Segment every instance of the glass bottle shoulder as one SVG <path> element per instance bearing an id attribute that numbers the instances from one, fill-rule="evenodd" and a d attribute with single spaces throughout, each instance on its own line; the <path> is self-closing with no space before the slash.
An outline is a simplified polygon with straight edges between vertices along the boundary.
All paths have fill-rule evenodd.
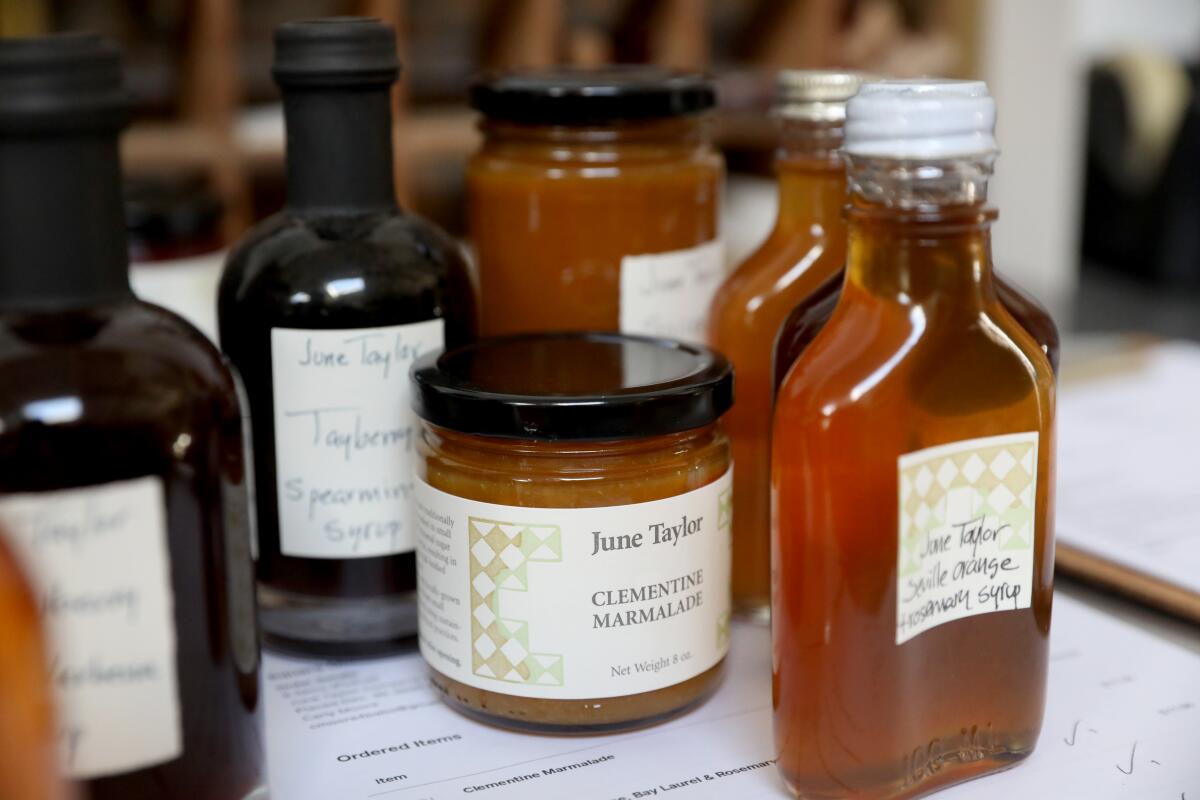
<path id="1" fill-rule="evenodd" d="M 372 315 L 389 316 L 395 321 L 416 321 L 443 316 L 448 286 L 468 280 L 465 262 L 455 242 L 435 226 L 414 215 L 385 212 L 349 215 L 300 215 L 285 210 L 260 223 L 232 250 L 220 283 L 219 303 L 222 316 L 247 315 L 266 321 L 301 324 L 315 318 L 328 324 L 354 326 L 370 325 Z"/>
<path id="2" fill-rule="evenodd" d="M 831 248 L 828 235 L 817 225 L 806 231 L 786 231 L 776 228 L 761 245 L 734 270 L 716 296 L 714 316 L 732 321 L 741 320 L 743 324 L 752 324 L 756 318 L 764 317 L 774 324 L 794 306 L 799 297 L 805 297 L 823 281 L 844 267 L 844 253 L 841 248 Z"/>
<path id="3" fill-rule="evenodd" d="M 232 377 L 218 352 L 199 331 L 170 311 L 131 298 L 111 305 L 55 313 L 11 313 L 0 317 L 0 416 L 4 433 L 15 433 L 25 425 L 104 428 L 142 425 L 183 431 L 237 417 L 237 399 Z"/>
<path id="4" fill-rule="evenodd" d="M 779 413 L 795 421 L 819 416 L 827 420 L 870 408 L 877 418 L 892 426 L 900 421 L 887 414 L 912 413 L 940 416 L 985 413 L 993 409 L 1027 404 L 1034 414 L 1047 403 L 1055 379 L 1041 348 L 998 302 L 964 312 L 955 319 L 934 319 L 922 306 L 906 306 L 865 296 L 848 302 L 844 298 L 829 321 L 797 359 L 784 378 L 778 396 Z"/>

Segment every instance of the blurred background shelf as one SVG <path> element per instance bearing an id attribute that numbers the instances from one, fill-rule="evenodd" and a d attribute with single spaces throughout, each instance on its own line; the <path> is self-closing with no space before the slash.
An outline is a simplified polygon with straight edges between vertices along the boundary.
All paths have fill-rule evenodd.
<path id="1" fill-rule="evenodd" d="M 269 72 L 271 28 L 286 19 L 337 14 L 363 14 L 394 23 L 405 70 L 397 93 L 397 184 L 402 198 L 426 214 L 454 205 L 438 200 L 456 192 L 461 164 L 478 143 L 473 117 L 464 105 L 464 90 L 472 76 L 484 70 L 561 64 L 594 65 L 618 60 L 731 73 L 725 93 L 733 112 L 721 132 L 741 150 L 771 152 L 773 132 L 762 114 L 769 100 L 770 72 L 778 68 L 852 65 L 907 73 L 972 71 L 954 39 L 974 26 L 978 2 L 843 2 L 839 0 L 770 0 L 715 3 L 704 0 L 580 0 L 469 1 L 363 0 L 356 2 L 238 2 L 230 0 L 55 2 L 1 0 L 0 32 L 16 35 L 63 29 L 99 29 L 121 40 L 126 50 L 130 84 L 139 112 L 124 145 L 127 168 L 133 173 L 204 167 L 226 210 L 225 233 L 231 237 L 278 204 L 283 154 L 282 122 Z"/>
<path id="2" fill-rule="evenodd" d="M 522 0 L 0 0 L 0 36 L 72 29 L 98 29 L 122 41 L 137 113 L 123 146 L 130 175 L 201 175 L 223 210 L 221 230 L 227 241 L 283 203 L 283 135 L 279 98 L 270 77 L 271 31 L 282 20 L 336 14 L 368 14 L 394 23 L 405 68 L 396 95 L 396 184 L 404 205 L 461 234 L 463 164 L 480 141 L 464 93 L 473 75 L 508 67 L 639 62 L 710 71 L 718 77 L 721 100 L 716 129 L 731 169 L 724 230 L 734 261 L 768 229 L 775 205 L 769 170 L 775 135 L 766 115 L 774 71 L 780 68 L 846 67 L 899 76 L 934 74 L 987 79 L 998 103 L 1001 155 L 992 199 L 1004 211 L 995 232 L 998 267 L 1041 299 L 1065 326 L 1101 331 L 1122 321 L 1162 327 L 1155 311 L 1158 298 L 1192 307 L 1200 281 L 1200 188 L 1190 176 L 1200 165 L 1200 127 L 1195 94 L 1200 5 L 1192 0 L 1061 0 Z M 1184 319 L 1165 328 L 1194 336 L 1197 327 Z M 1150 311 L 1129 310 L 1143 296 L 1150 296 Z"/>

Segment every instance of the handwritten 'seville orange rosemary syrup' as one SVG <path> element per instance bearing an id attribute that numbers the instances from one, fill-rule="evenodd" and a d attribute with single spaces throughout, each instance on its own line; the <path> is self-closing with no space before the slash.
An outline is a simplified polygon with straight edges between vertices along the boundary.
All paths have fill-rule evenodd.
<path id="1" fill-rule="evenodd" d="M 848 105 L 845 137 L 850 191 L 848 262 L 845 286 L 833 317 L 791 369 L 778 394 L 772 452 L 774 705 L 778 766 L 797 798 L 909 798 L 1012 765 L 1034 750 L 1043 718 L 1051 605 L 1054 420 L 1054 379 L 1050 364 L 1037 342 L 998 301 L 992 271 L 986 189 L 996 151 L 993 102 L 982 82 L 921 81 L 867 83 Z"/>

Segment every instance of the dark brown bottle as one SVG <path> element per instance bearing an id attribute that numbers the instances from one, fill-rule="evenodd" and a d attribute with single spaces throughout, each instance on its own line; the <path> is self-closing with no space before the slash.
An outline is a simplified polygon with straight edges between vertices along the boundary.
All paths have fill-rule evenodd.
<path id="1" fill-rule="evenodd" d="M 126 114 L 117 50 L 96 36 L 64 35 L 0 41 L 0 520 L 33 579 L 50 640 L 50 676 L 57 693 L 63 768 L 92 800 L 222 800 L 260 796 L 264 780 L 258 692 L 258 653 L 245 499 L 246 477 L 240 415 L 232 375 L 200 333 L 172 313 L 136 300 L 129 287 L 117 141 Z"/>
<path id="2" fill-rule="evenodd" d="M 844 270 L 822 284 L 803 302 L 792 310 L 780 328 L 776 342 L 774 365 L 774 384 L 777 390 L 796 360 L 830 318 L 839 300 L 844 279 Z M 1059 367 L 1060 341 L 1057 327 L 1049 313 L 1038 301 L 1015 285 L 1004 280 L 1002 276 L 995 275 L 995 289 L 1002 306 L 1030 333 L 1046 355 L 1056 375 Z"/>
<path id="3" fill-rule="evenodd" d="M 239 372 L 249 399 L 256 461 L 259 596 L 264 634 L 277 643 L 327 655 L 383 649 L 416 632 L 414 537 L 410 519 L 411 463 L 415 421 L 408 403 L 407 366 L 421 353 L 464 341 L 472 335 L 474 316 L 467 268 L 454 242 L 436 227 L 397 208 L 393 182 L 390 88 L 399 73 L 393 29 L 375 20 L 342 18 L 282 24 L 276 31 L 274 75 L 283 92 L 287 131 L 287 207 L 252 230 L 231 254 L 220 287 L 218 312 L 221 344 Z"/>

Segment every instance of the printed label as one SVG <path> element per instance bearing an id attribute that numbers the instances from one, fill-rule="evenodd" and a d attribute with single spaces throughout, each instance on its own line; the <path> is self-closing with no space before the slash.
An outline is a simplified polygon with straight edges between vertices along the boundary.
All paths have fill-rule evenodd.
<path id="1" fill-rule="evenodd" d="M 459 498 L 417 480 L 418 570 L 421 651 L 432 667 L 458 682 L 510 695 L 557 699 L 605 698 L 650 691 L 681 683 L 713 667 L 729 650 L 731 471 L 714 482 L 677 497 L 624 506 L 561 509 L 505 506 Z"/>
<path id="2" fill-rule="evenodd" d="M 411 509 L 413 448 L 418 424 L 410 405 L 408 370 L 417 357 L 443 346 L 444 322 L 438 319 L 404 325 L 344 330 L 272 329 L 272 349 L 277 485 L 281 551 L 286 555 L 313 558 L 366 558 L 413 551 L 414 527 Z"/>
<path id="3" fill-rule="evenodd" d="M 1038 433 L 1031 432 L 968 440 L 908 453 L 899 459 L 899 525 L 896 644 L 901 644 L 925 631 L 950 621 L 980 614 L 1030 607 L 1032 599 L 1038 452 Z"/>
<path id="4" fill-rule="evenodd" d="M 62 759 L 69 777 L 80 780 L 144 769 L 176 758 L 183 752 L 176 654 L 176 636 L 162 479 L 145 477 L 84 488 L 0 497 L 0 516 L 32 578 L 49 637 L 51 678 L 57 694 Z"/>
<path id="5" fill-rule="evenodd" d="M 713 296 L 725 278 L 724 249 L 720 239 L 690 249 L 663 253 L 628 256 L 622 258 L 620 270 L 620 330 L 625 333 L 659 336 L 700 343 L 706 339 L 705 325 Z"/>

